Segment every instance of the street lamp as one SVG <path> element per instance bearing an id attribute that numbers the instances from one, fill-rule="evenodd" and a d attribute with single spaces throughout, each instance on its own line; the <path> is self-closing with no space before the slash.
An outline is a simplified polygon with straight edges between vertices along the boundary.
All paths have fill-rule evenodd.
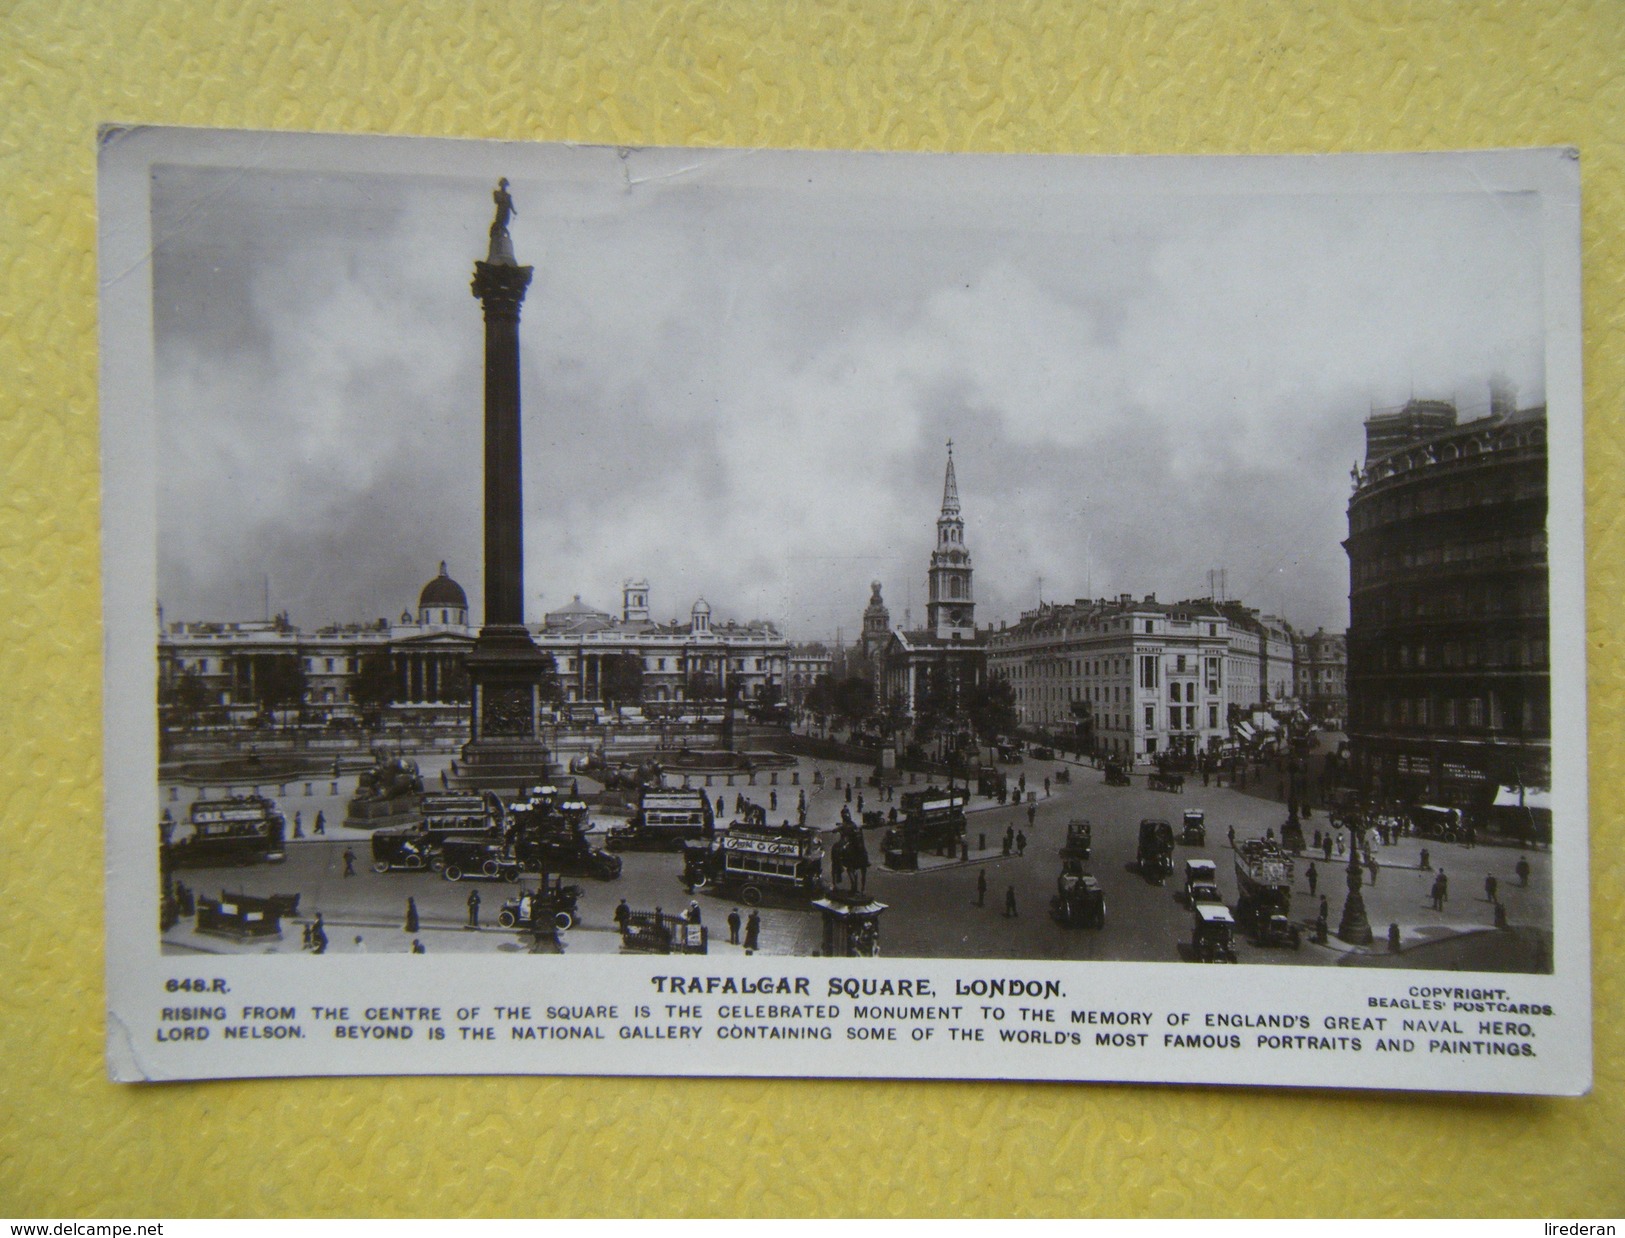
<path id="1" fill-rule="evenodd" d="M 1337 936 L 1348 944 L 1365 946 L 1372 944 L 1373 936 L 1361 893 L 1362 877 L 1359 859 L 1358 832 L 1356 825 L 1350 824 L 1350 854 L 1346 874 L 1348 892 Z"/>

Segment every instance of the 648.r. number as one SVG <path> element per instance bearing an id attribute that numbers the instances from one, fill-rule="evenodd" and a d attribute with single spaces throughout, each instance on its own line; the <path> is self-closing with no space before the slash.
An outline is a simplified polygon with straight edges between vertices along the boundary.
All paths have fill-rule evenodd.
<path id="1" fill-rule="evenodd" d="M 229 993 L 229 986 L 223 978 L 175 978 L 171 977 L 165 983 L 166 992 L 217 993 Z"/>

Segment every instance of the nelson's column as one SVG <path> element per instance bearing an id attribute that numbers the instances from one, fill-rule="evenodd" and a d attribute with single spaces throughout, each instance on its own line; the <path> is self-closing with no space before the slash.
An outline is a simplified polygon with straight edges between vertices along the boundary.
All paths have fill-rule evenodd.
<path id="1" fill-rule="evenodd" d="M 471 740 L 463 747 L 458 782 L 462 787 L 485 789 L 519 788 L 551 772 L 540 726 L 541 682 L 548 663 L 524 626 L 519 325 L 521 306 L 534 270 L 517 264 L 507 226 L 515 210 L 504 178 L 493 193 L 496 209 L 486 261 L 476 261 L 471 293 L 482 303 L 485 326 L 485 436 L 484 621 L 467 663 L 472 692 Z"/>

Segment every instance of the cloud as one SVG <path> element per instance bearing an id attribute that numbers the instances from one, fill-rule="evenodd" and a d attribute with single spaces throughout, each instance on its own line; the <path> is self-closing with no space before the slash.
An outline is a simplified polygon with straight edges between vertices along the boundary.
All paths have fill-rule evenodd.
<path id="1" fill-rule="evenodd" d="M 924 579 L 940 497 L 945 439 L 953 437 L 981 620 L 1012 619 L 1037 598 L 1123 591 L 1185 597 L 1206 591 L 1208 569 L 1226 567 L 1231 594 L 1309 626 L 1346 624 L 1346 478 L 1369 407 L 1423 393 L 1482 403 L 1491 372 L 1507 371 L 1531 401 L 1543 398 L 1538 203 L 1483 195 L 1123 197 L 1103 191 L 1060 202 L 1021 168 L 1004 194 L 911 195 L 892 169 L 873 184 L 779 185 L 758 158 L 631 188 L 622 177 L 515 178 L 515 248 L 537 269 L 522 321 L 528 610 L 533 618 L 575 594 L 613 610 L 623 577 L 648 576 L 657 616 L 680 616 L 703 594 L 723 617 L 772 617 L 804 637 L 856 631 L 871 579 L 882 579 L 895 620 L 923 620 Z M 177 172 L 155 193 L 155 301 L 162 441 L 160 589 L 172 617 L 257 614 L 264 574 L 299 623 L 399 613 L 445 557 L 479 609 L 482 324 L 467 284 L 490 211 L 484 179 Z"/>

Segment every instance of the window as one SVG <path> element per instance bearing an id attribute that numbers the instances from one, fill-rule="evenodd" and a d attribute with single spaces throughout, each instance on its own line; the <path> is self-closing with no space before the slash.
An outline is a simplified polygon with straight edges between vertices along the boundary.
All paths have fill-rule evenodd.
<path id="1" fill-rule="evenodd" d="M 1185 728 L 1192 731 L 1196 730 L 1196 708 L 1188 705 L 1185 709 Z"/>
<path id="2" fill-rule="evenodd" d="M 1150 635 L 1154 630 L 1153 621 L 1149 619 L 1145 621 L 1145 632 Z"/>
<path id="3" fill-rule="evenodd" d="M 1144 707 L 1145 721 L 1145 729 L 1150 730 L 1155 729 L 1155 707 L 1148 705 Z"/>
<path id="4" fill-rule="evenodd" d="M 1181 692 L 1179 683 L 1170 683 L 1169 694 L 1170 701 L 1176 703 L 1181 700 Z"/>
<path id="5" fill-rule="evenodd" d="M 1186 655 L 1182 654 L 1176 656 L 1176 671 L 1181 673 L 1185 672 L 1187 668 L 1186 664 L 1187 660 Z"/>
<path id="6" fill-rule="evenodd" d="M 1169 707 L 1169 722 L 1168 724 L 1170 731 L 1177 731 L 1181 730 L 1181 716 L 1179 707 Z"/>
<path id="7" fill-rule="evenodd" d="M 1141 655 L 1140 660 L 1140 687 L 1154 689 L 1158 686 L 1158 658 L 1153 655 Z"/>
<path id="8" fill-rule="evenodd" d="M 1208 729 L 1218 729 L 1218 708 L 1216 704 L 1210 704 L 1208 707 Z"/>

